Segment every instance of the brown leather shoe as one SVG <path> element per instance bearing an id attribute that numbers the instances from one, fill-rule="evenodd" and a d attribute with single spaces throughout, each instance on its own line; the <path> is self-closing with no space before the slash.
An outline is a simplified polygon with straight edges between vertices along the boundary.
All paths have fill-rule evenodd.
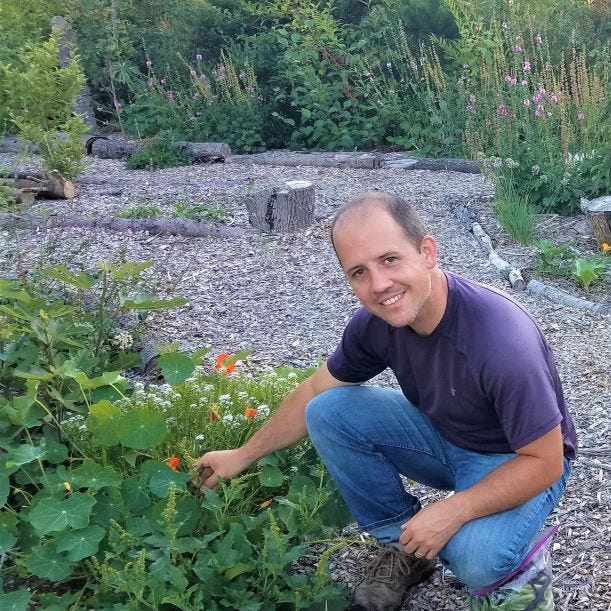
<path id="1" fill-rule="evenodd" d="M 425 558 L 418 558 L 393 546 L 384 546 L 380 550 L 376 558 L 367 566 L 365 575 L 362 581 L 356 586 L 351 595 L 349 610 L 354 611 L 395 611 L 400 609 L 405 593 L 409 588 L 426 580 L 435 570 L 436 560 L 429 560 Z"/>

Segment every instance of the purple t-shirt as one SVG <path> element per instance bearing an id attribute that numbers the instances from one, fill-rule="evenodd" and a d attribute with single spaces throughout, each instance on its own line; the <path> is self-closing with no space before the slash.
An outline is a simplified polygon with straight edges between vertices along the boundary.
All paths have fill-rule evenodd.
<path id="1" fill-rule="evenodd" d="M 370 379 L 388 367 L 393 371 L 405 396 L 429 417 L 442 436 L 458 447 L 485 453 L 501 453 L 514 451 L 535 440 L 561 423 L 565 457 L 575 458 L 577 444 L 574 426 L 565 404 L 561 384 L 551 351 L 541 331 L 530 315 L 507 294 L 447 272 L 448 298 L 446 310 L 437 328 L 429 336 L 420 336 L 408 326 L 396 328 L 361 307 L 347 325 L 341 343 L 327 362 L 330 373 L 339 381 L 359 383 Z"/>

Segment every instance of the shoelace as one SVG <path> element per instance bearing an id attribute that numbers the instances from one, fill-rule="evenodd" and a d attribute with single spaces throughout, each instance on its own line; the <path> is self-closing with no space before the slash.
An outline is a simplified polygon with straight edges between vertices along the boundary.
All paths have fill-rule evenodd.
<path id="1" fill-rule="evenodd" d="M 411 573 L 413 564 L 417 559 L 397 549 L 391 547 L 387 547 L 381 551 L 377 557 L 373 560 L 367 568 L 367 582 L 378 581 L 385 583 L 391 583 L 395 572 L 395 565 L 399 565 L 399 569 L 404 577 Z"/>

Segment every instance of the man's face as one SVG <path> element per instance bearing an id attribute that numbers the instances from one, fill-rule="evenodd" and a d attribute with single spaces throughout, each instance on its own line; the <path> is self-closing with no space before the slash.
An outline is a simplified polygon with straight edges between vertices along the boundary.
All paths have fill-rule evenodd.
<path id="1" fill-rule="evenodd" d="M 435 303 L 431 303 L 432 287 L 432 272 L 436 264 L 436 243 L 430 236 L 425 237 L 419 250 L 410 242 L 399 225 L 384 209 L 373 206 L 366 209 L 350 211 L 334 228 L 334 244 L 343 269 L 352 288 L 364 307 L 394 327 L 410 326 L 418 332 L 429 333 L 431 324 L 438 313 Z"/>

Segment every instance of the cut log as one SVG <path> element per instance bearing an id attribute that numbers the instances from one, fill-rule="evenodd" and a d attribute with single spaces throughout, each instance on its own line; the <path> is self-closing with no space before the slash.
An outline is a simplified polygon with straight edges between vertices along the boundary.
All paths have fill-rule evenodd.
<path id="1" fill-rule="evenodd" d="M 126 140 L 122 138 L 114 137 L 95 137 L 87 139 L 84 143 L 87 154 L 106 159 L 124 159 L 135 153 L 143 150 L 144 146 L 143 142 Z M 195 161 L 200 162 L 221 162 L 231 155 L 231 148 L 225 143 L 194 143 L 183 141 L 177 141 L 175 144 L 191 153 Z"/>
<path id="2" fill-rule="evenodd" d="M 527 289 L 530 293 L 543 296 L 551 301 L 567 306 L 578 309 L 585 310 L 593 314 L 599 314 L 611 316 L 611 304 L 605 303 L 596 303 L 577 297 L 557 288 L 548 286 L 537 280 L 532 279 L 528 282 Z"/>
<path id="3" fill-rule="evenodd" d="M 296 166 L 355 168 L 375 169 L 380 167 L 380 155 L 368 153 L 301 153 L 281 151 L 274 151 L 255 154 L 232 156 L 228 163 L 243 164 L 254 164 L 297 167 Z"/>
<path id="4" fill-rule="evenodd" d="M 162 218 L 140 219 L 128 219 L 114 218 L 96 219 L 87 217 L 64 215 L 36 216 L 27 214 L 0 214 L 0 228 L 17 229 L 30 229 L 62 227 L 80 227 L 92 229 L 102 229 L 123 232 L 130 232 L 147 231 L 151 234 L 172 235 L 180 235 L 192 237 L 239 237 L 252 233 L 252 230 L 247 230 L 235 227 L 215 226 L 202 222 L 198 222 L 185 219 L 166 219 Z"/>
<path id="5" fill-rule="evenodd" d="M 0 183 L 26 192 L 31 193 L 35 196 L 42 196 L 51 199 L 73 199 L 77 195 L 76 187 L 73 182 L 60 178 L 46 178 L 42 177 L 38 178 L 31 175 L 21 175 L 18 173 L 13 173 L 14 178 L 0 178 Z M 15 176 L 24 176 L 18 178 Z"/>
<path id="6" fill-rule="evenodd" d="M 19 204 L 29 206 L 34 202 L 35 196 L 34 194 L 29 192 L 25 192 L 19 189 L 10 189 L 5 195 L 6 199 L 12 204 Z"/>
<path id="7" fill-rule="evenodd" d="M 418 170 L 447 171 L 467 173 L 481 173 L 480 165 L 474 161 L 462 159 L 442 158 L 441 159 L 408 157 L 402 156 L 403 157 L 384 159 L 381 165 L 382 168 L 406 170 Z"/>
<path id="8" fill-rule="evenodd" d="M 314 185 L 307 181 L 288 181 L 284 186 L 267 188 L 253 193 L 246 197 L 245 202 L 251 225 L 256 228 L 265 231 L 290 232 L 310 226 L 314 221 L 315 195 Z"/>
<path id="9" fill-rule="evenodd" d="M 484 250 L 488 252 L 490 262 L 510 283 L 515 290 L 525 290 L 526 284 L 519 270 L 513 267 L 499 256 L 496 252 L 488 235 L 483 229 L 479 223 L 473 223 L 472 228 L 473 233 Z"/>
<path id="10" fill-rule="evenodd" d="M 591 200 L 581 199 L 581 208 L 586 214 L 592 230 L 592 235 L 601 249 L 603 244 L 611 245 L 611 196 L 605 196 Z"/>

